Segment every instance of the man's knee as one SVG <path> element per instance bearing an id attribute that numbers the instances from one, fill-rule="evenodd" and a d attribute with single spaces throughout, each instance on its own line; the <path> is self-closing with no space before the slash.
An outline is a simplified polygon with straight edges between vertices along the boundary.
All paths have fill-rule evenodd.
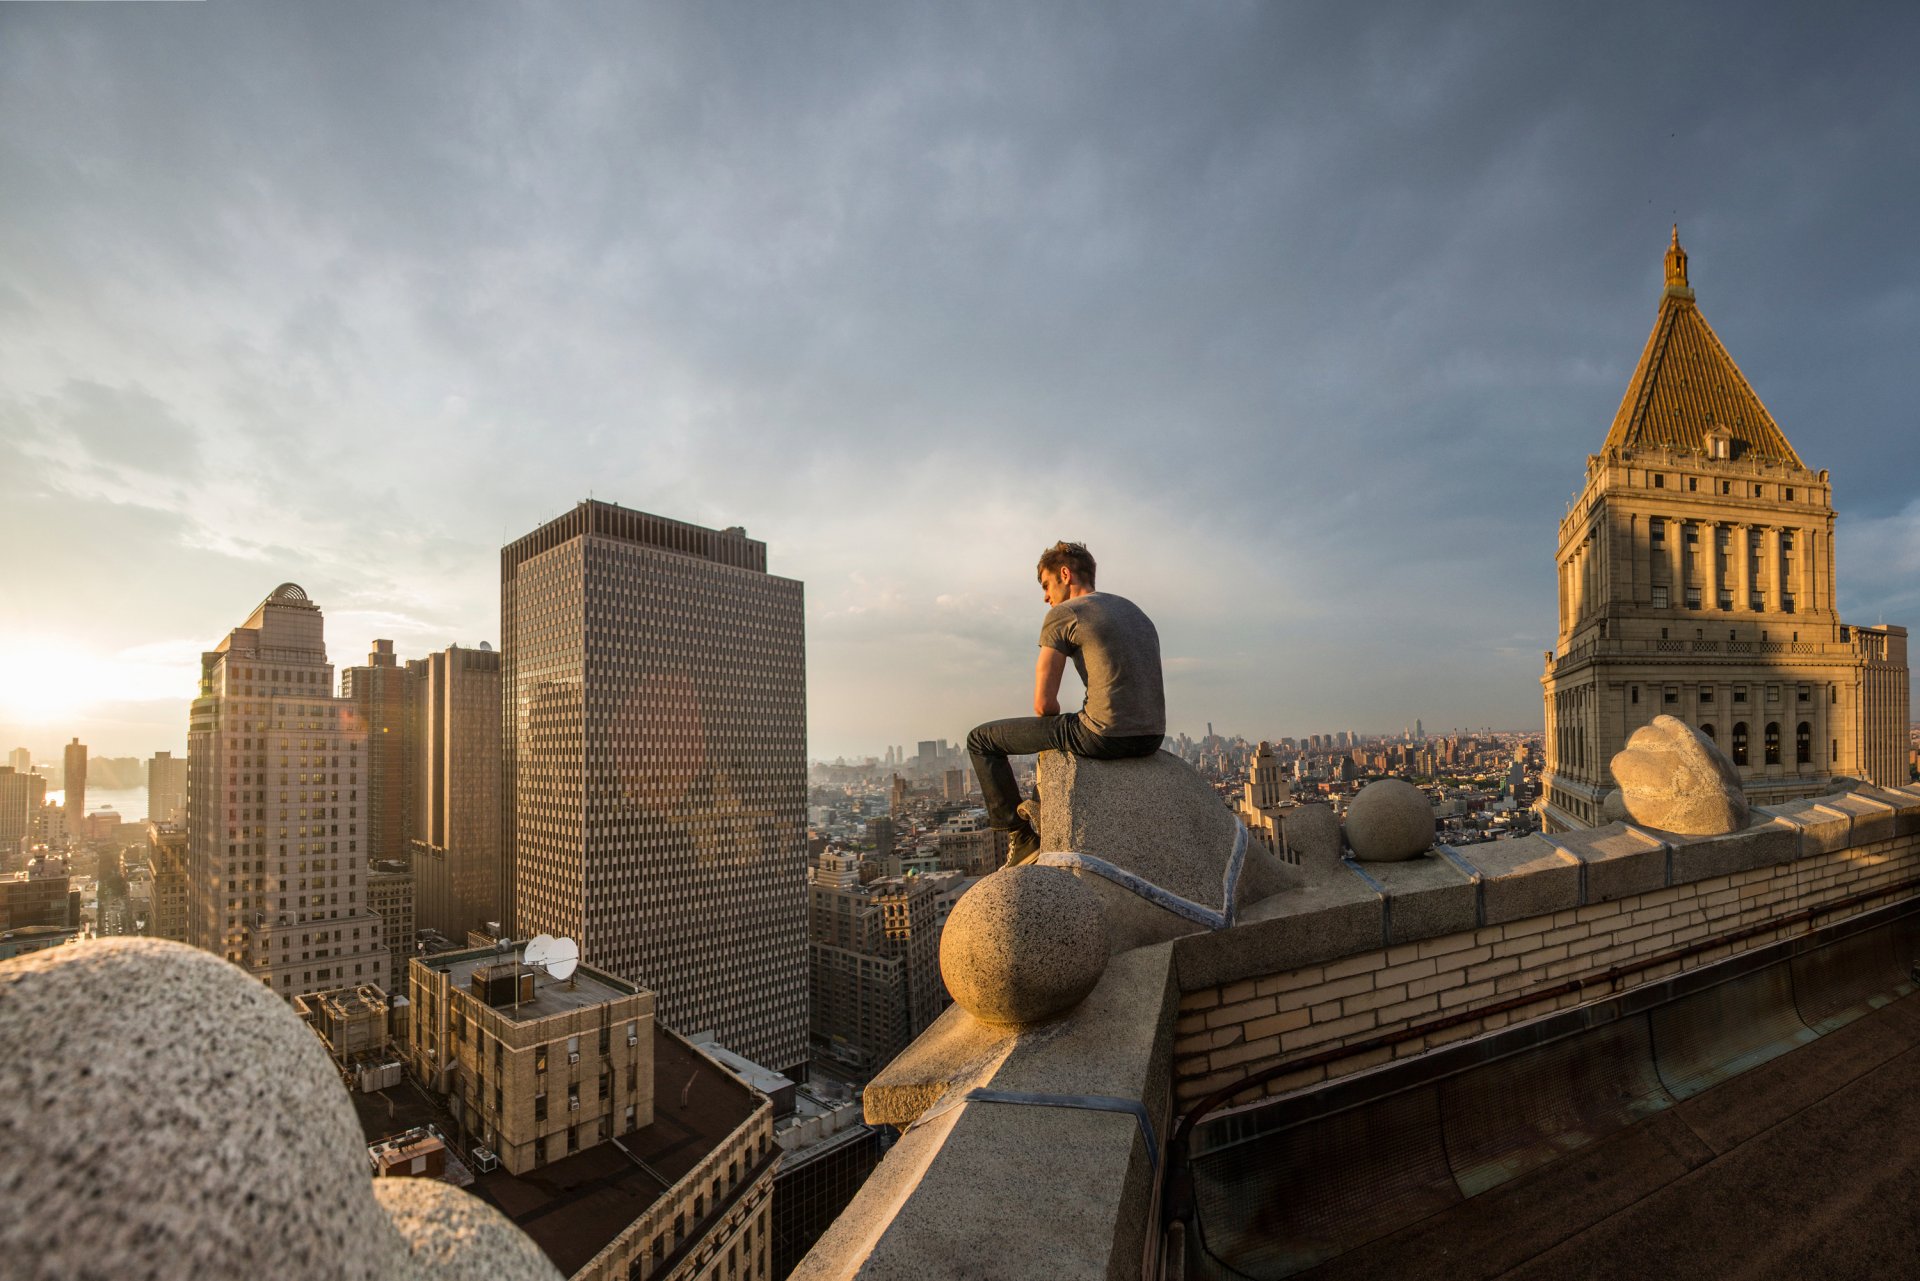
<path id="1" fill-rule="evenodd" d="M 974 728 L 969 734 L 967 740 L 967 749 L 971 754 L 982 755 L 989 754 L 994 751 L 989 742 L 985 731 L 990 727 L 987 723 Z"/>

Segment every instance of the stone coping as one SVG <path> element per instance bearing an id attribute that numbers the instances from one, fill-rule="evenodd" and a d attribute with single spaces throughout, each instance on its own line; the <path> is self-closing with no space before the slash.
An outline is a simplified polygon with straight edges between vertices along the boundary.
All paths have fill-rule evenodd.
<path id="1" fill-rule="evenodd" d="M 1721 836 L 1688 836 L 1618 821 L 1603 827 L 1460 847 L 1438 846 L 1424 856 L 1398 863 L 1358 863 L 1350 859 L 1316 868 L 1310 884 L 1249 906 L 1234 929 L 1189 935 L 1173 941 L 1175 974 L 1183 993 L 1295 969 L 1431 937 L 1618 899 L 1920 831 L 1920 784 L 1897 787 L 1864 786 L 1807 800 L 1754 808 L 1750 826 Z"/>
<path id="2" fill-rule="evenodd" d="M 953 1005 L 865 1088 L 867 1122 L 906 1127 L 904 1135 L 792 1275 L 798 1281 L 848 1277 L 875 1278 L 1099 1278 L 1138 1275 L 1153 1216 L 1154 1164 L 1138 1119 L 1127 1112 L 962 1099 L 975 1088 L 1031 1096 L 1108 1099 L 1145 1106 L 1157 1148 L 1165 1144 L 1177 994 L 1171 981 L 1172 945 L 1163 942 L 1114 957 L 1094 992 L 1076 1009 L 1055 1022 L 1021 1030 L 990 1027 Z"/>

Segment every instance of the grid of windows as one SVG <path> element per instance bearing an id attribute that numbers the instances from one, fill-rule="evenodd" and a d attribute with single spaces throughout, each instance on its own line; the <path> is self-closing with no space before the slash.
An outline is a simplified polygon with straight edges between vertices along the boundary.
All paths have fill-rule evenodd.
<path id="1" fill-rule="evenodd" d="M 545 932 L 579 937 L 587 961 L 654 990 L 668 1026 L 716 1029 L 724 1043 L 759 1061 L 784 1068 L 806 1059 L 805 718 L 803 587 L 764 573 L 764 550 L 733 531 L 704 530 L 600 504 L 582 504 L 555 537 L 547 526 L 503 552 L 502 655 L 510 796 L 504 846 L 516 851 L 515 933 Z"/>

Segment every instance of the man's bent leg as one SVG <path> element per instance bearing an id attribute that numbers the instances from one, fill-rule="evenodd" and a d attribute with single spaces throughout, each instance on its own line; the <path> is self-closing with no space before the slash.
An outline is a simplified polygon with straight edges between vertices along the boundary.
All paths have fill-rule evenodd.
<path id="1" fill-rule="evenodd" d="M 1008 758 L 1053 749 L 1070 750 L 1070 726 L 1077 727 L 1079 718 L 1071 713 L 1057 716 L 1013 718 L 979 725 L 969 734 L 968 749 L 982 792 L 990 826 L 999 831 L 1013 831 L 1025 825 L 1017 811 L 1021 799 Z"/>

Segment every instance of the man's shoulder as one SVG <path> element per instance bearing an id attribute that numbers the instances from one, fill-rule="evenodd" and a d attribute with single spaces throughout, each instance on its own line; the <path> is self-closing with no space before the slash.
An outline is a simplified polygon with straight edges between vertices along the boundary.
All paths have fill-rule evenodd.
<path id="1" fill-rule="evenodd" d="M 1079 604 L 1089 612 L 1114 617 L 1133 617 L 1148 621 L 1145 612 L 1132 600 L 1112 593 L 1095 592 L 1068 602 L 1068 605 Z"/>

